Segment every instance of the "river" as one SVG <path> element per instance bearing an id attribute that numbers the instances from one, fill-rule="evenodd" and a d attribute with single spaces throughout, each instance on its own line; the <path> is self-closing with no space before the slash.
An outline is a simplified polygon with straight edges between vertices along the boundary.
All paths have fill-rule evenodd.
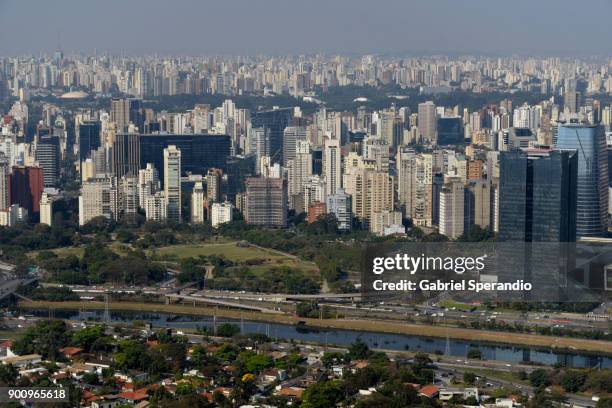
<path id="1" fill-rule="evenodd" d="M 612 357 L 578 352 L 574 353 L 542 348 L 491 344 L 476 341 L 468 341 L 383 333 L 337 329 L 324 329 L 273 323 L 258 322 L 225 318 L 216 318 L 216 323 L 212 317 L 191 316 L 129 311 L 110 311 L 110 317 L 104 315 L 105 311 L 55 310 L 55 317 L 80 321 L 103 321 L 110 318 L 111 322 L 130 323 L 135 321 L 153 324 L 153 328 L 196 329 L 200 327 L 211 327 L 215 324 L 234 323 L 240 327 L 243 334 L 257 333 L 265 334 L 274 339 L 291 340 L 314 343 L 331 346 L 347 346 L 359 339 L 372 348 L 403 351 L 422 352 L 465 358 L 469 349 L 475 347 L 479 349 L 484 360 L 496 360 L 517 363 L 531 362 L 536 364 L 553 365 L 558 363 L 568 367 L 584 368 L 591 367 L 612 368 Z M 36 310 L 32 313 L 39 316 L 48 316 L 48 310 Z"/>

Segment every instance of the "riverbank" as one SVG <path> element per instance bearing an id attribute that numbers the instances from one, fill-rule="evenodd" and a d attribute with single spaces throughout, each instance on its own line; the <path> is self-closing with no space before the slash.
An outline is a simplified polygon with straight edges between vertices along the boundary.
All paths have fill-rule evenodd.
<path id="1" fill-rule="evenodd" d="M 296 325 L 301 322 L 308 326 L 322 328 L 366 331 L 415 336 L 441 338 L 449 338 L 458 340 L 486 342 L 500 344 L 548 348 L 558 350 L 579 351 L 612 355 L 612 343 L 605 341 L 505 332 L 489 331 L 440 326 L 433 326 L 386 321 L 376 321 L 361 319 L 317 319 L 301 318 L 290 315 L 270 315 L 262 313 L 225 309 L 203 306 L 194 306 L 182 304 L 168 304 L 121 302 L 108 302 L 108 310 L 161 313 L 196 316 L 213 316 L 224 317 L 232 319 L 241 319 L 291 325 Z M 25 309 L 62 309 L 85 310 L 105 310 L 105 303 L 92 301 L 69 301 L 61 302 L 39 301 L 20 301 L 19 306 Z"/>

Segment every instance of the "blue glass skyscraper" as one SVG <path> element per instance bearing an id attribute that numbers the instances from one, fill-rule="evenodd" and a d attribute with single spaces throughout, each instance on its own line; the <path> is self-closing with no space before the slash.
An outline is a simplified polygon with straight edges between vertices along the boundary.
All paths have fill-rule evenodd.
<path id="1" fill-rule="evenodd" d="M 607 230 L 608 202 L 608 162 L 605 135 L 601 126 L 571 123 L 560 125 L 557 138 L 557 148 L 563 150 L 576 150 L 578 162 L 577 187 L 577 200 L 576 231 L 577 237 L 601 236 L 606 234 Z"/>

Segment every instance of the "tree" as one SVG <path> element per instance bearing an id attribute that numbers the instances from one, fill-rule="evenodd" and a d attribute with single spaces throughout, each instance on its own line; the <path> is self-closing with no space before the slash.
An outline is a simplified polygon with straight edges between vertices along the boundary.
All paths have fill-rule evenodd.
<path id="1" fill-rule="evenodd" d="M 561 385 L 566 391 L 574 393 L 578 391 L 584 384 L 586 380 L 586 373 L 582 371 L 576 370 L 568 370 L 564 372 L 561 381 Z"/>
<path id="2" fill-rule="evenodd" d="M 351 360 L 361 359 L 365 359 L 369 356 L 371 352 L 367 344 L 359 339 L 352 343 L 349 347 L 347 357 Z"/>
<path id="3" fill-rule="evenodd" d="M 550 383 L 549 377 L 547 371 L 543 369 L 536 369 L 529 374 L 529 381 L 532 386 L 537 387 L 545 387 L 551 384 Z"/>
<path id="4" fill-rule="evenodd" d="M 598 402 L 597 400 L 596 408 L 612 408 L 612 397 L 602 397 Z"/>
<path id="5" fill-rule="evenodd" d="M 465 372 L 463 376 L 463 380 L 465 384 L 469 385 L 473 385 L 475 383 L 476 379 L 476 375 L 472 372 Z"/>
<path id="6" fill-rule="evenodd" d="M 40 354 L 45 358 L 51 360 L 55 360 L 60 356 L 59 349 L 66 346 L 69 340 L 68 328 L 65 322 L 60 320 L 43 320 L 38 322 L 33 326 L 27 329 L 23 335 L 19 339 L 14 342 L 12 349 L 17 354 Z"/>
<path id="7" fill-rule="evenodd" d="M 8 365 L 0 364 L 0 386 L 14 386 L 19 375 L 17 369 L 10 364 Z"/>
<path id="8" fill-rule="evenodd" d="M 333 407 L 344 398 L 344 394 L 341 381 L 323 381 L 315 384 L 306 389 L 302 395 L 302 408 L 326 408 Z"/>
<path id="9" fill-rule="evenodd" d="M 217 335 L 223 337 L 232 337 L 240 333 L 240 328 L 238 325 L 229 323 L 222 323 L 224 324 L 220 324 L 217 328 Z"/>
<path id="10" fill-rule="evenodd" d="M 72 335 L 72 343 L 77 346 L 83 348 L 85 351 L 90 352 L 93 344 L 100 338 L 104 335 L 104 330 L 102 326 L 90 326 L 92 327 L 87 327 L 76 332 Z"/>

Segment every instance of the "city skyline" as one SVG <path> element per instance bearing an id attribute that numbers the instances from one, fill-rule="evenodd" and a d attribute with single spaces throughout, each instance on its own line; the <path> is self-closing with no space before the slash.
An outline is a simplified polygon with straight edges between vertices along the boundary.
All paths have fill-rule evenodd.
<path id="1" fill-rule="evenodd" d="M 32 2 L 0 2 L 0 55 L 47 52 L 60 46 L 67 51 L 145 54 L 157 53 L 169 55 L 202 54 L 243 55 L 266 54 L 338 53 L 357 54 L 363 53 L 413 55 L 423 54 L 546 55 L 572 56 L 607 55 L 612 54 L 612 47 L 604 42 L 612 33 L 605 16 L 612 10 L 612 4 L 604 0 L 593 0 L 589 7 L 576 7 L 570 0 L 535 2 L 520 0 L 505 10 L 483 0 L 475 0 L 457 7 L 457 3 L 448 1 L 429 2 L 421 1 L 407 3 L 393 0 L 383 0 L 374 4 L 361 0 L 348 2 L 344 0 L 328 3 L 318 0 L 305 3 L 279 1 L 253 2 L 242 0 L 232 3 L 185 0 L 169 3 L 158 0 L 123 2 L 116 0 L 83 3 L 70 0 L 36 3 L 36 12 L 32 12 Z M 568 30 L 562 20 L 571 18 L 572 30 Z M 140 18 L 145 12 L 147 19 Z"/>

